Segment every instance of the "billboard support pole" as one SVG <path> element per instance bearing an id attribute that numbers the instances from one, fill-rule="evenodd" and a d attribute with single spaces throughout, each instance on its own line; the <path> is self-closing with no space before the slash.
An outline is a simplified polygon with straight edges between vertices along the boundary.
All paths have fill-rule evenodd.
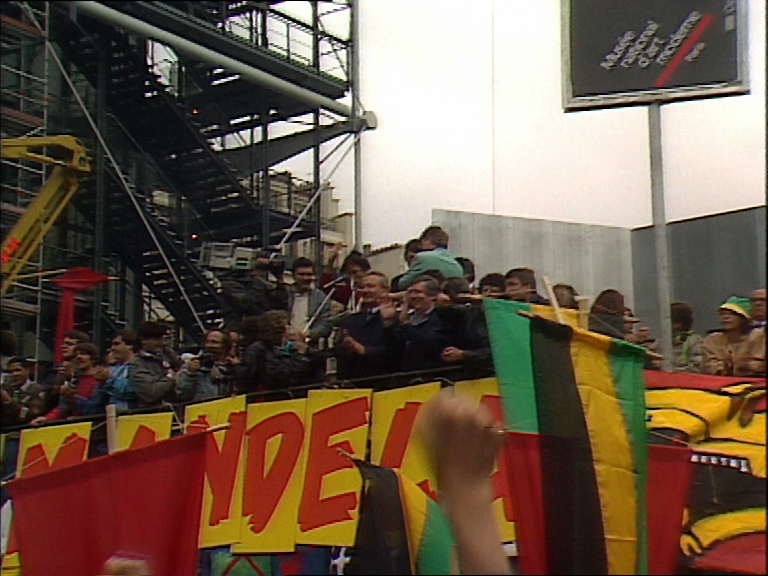
<path id="1" fill-rule="evenodd" d="M 669 370 L 672 360 L 672 330 L 670 314 L 671 294 L 671 267 L 669 259 L 668 229 L 666 220 L 664 186 L 661 116 L 661 102 L 653 102 L 648 106 L 649 116 L 649 136 L 652 210 L 655 244 L 657 280 L 657 299 L 659 311 L 659 324 L 660 328 L 659 341 L 660 346 L 659 351 L 663 355 L 662 370 Z"/>

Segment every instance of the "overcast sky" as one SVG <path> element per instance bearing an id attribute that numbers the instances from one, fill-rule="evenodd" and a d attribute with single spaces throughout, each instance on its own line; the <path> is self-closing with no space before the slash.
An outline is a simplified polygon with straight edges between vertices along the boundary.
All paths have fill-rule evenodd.
<path id="1" fill-rule="evenodd" d="M 562 108 L 560 0 L 478 0 L 474 2 L 413 0 L 360 0 L 361 100 L 365 108 L 375 112 L 380 126 L 363 134 L 363 243 L 371 243 L 374 248 L 412 238 L 431 222 L 431 210 L 436 208 L 618 226 L 632 228 L 652 223 L 651 213 L 647 107 L 642 106 L 564 113 Z M 765 204 L 765 1 L 749 0 L 750 95 L 663 105 L 662 122 L 668 220 L 674 220 Z M 332 178 L 342 210 L 354 210 L 350 156 Z M 337 163 L 330 159 L 324 169 L 326 173 Z"/>

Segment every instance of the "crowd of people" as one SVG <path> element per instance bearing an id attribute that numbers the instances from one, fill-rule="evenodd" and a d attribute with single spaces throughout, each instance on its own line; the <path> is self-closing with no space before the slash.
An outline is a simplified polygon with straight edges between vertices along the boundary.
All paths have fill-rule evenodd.
<path id="1" fill-rule="evenodd" d="M 320 272 L 309 258 L 295 258 L 288 274 L 267 253 L 260 254 L 248 280 L 227 279 L 220 288 L 227 305 L 222 326 L 207 331 L 199 350 L 175 351 L 168 344 L 168 326 L 153 319 L 115 333 L 104 356 L 82 331 L 67 331 L 61 344 L 64 361 L 40 374 L 32 360 L 15 355 L 9 333 L 3 332 L 2 426 L 39 425 L 50 421 L 102 413 L 110 403 L 120 410 L 152 409 L 167 403 L 197 402 L 236 394 L 287 391 L 293 395 L 328 380 L 351 381 L 393 374 L 452 368 L 454 380 L 492 376 L 495 368 L 481 299 L 493 297 L 549 306 L 550 301 L 539 293 L 534 269 L 520 267 L 486 274 L 477 281 L 471 259 L 451 256 L 448 233 L 439 226 L 430 226 L 404 247 L 408 271 L 391 279 L 372 268 L 363 254 L 352 250 L 340 263 L 342 246 L 335 246 Z M 746 297 L 730 296 L 719 307 L 720 328 L 704 335 L 692 331 L 694 310 L 687 303 L 676 302 L 670 307 L 674 349 L 665 369 L 722 375 L 765 376 L 765 289 L 760 288 Z M 596 297 L 589 311 L 589 329 L 648 348 L 648 369 L 662 368 L 655 338 L 639 324 L 620 291 L 607 288 Z M 573 286 L 557 283 L 550 292 L 559 307 L 579 309 L 580 298 Z"/>

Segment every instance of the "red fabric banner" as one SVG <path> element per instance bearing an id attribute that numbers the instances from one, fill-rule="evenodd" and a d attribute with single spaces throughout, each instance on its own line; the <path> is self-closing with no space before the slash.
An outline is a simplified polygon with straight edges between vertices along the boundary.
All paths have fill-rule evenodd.
<path id="1" fill-rule="evenodd" d="M 697 570 L 708 571 L 716 573 L 735 573 L 734 566 L 738 566 L 738 572 L 746 574 L 766 574 L 768 567 L 766 563 L 766 532 L 760 532 L 741 535 L 717 544 L 703 556 L 699 557 L 693 562 L 692 567 Z"/>
<path id="2" fill-rule="evenodd" d="M 536 434 L 512 432 L 507 432 L 502 457 L 505 458 L 513 509 L 515 513 L 520 575 L 548 574 L 548 542 L 545 528 L 544 489 L 542 476 L 540 436 Z"/>
<path id="3" fill-rule="evenodd" d="M 649 565 L 649 574 L 675 574 L 677 564 L 684 509 L 688 501 L 693 471 L 691 460 L 692 450 L 684 447 L 649 445 L 649 471 L 647 491 Z M 503 457 L 507 459 L 507 467 L 513 506 L 516 516 L 516 529 L 518 541 L 519 565 L 521 574 L 548 574 L 548 544 L 557 548 L 557 543 L 549 540 L 546 532 L 544 499 L 550 487 L 544 486 L 541 470 L 541 435 L 509 432 L 506 437 Z"/>
<path id="4" fill-rule="evenodd" d="M 717 376 L 703 374 L 659 371 L 661 370 L 644 370 L 645 389 L 681 388 L 686 389 L 711 390 L 719 390 L 729 385 L 741 383 L 754 383 L 757 387 L 764 386 L 767 380 L 763 377 Z"/>
<path id="5" fill-rule="evenodd" d="M 688 502 L 692 483 L 693 467 L 691 460 L 693 452 L 690 448 L 673 446 L 649 445 L 649 456 L 648 479 L 646 495 L 647 500 L 648 522 L 649 574 L 653 575 L 676 574 L 680 550 L 679 541 L 683 523 L 684 510 Z"/>
<path id="6" fill-rule="evenodd" d="M 109 280 L 109 278 L 87 268 L 77 267 L 70 269 L 62 276 L 51 281 L 62 288 L 62 292 L 59 307 L 54 353 L 54 361 L 60 364 L 63 360 L 61 344 L 67 331 L 73 330 L 74 326 L 75 295 L 77 290 L 86 289 Z"/>
<path id="7" fill-rule="evenodd" d="M 196 572 L 200 515 L 200 506 L 189 504 L 202 501 L 207 434 L 194 434 L 168 439 L 146 447 L 96 458 L 70 467 L 16 480 L 8 484 L 14 507 L 14 522 L 24 576 L 92 576 L 100 574 L 106 560 L 117 553 L 145 558 L 153 574 L 167 576 L 187 576 Z"/>

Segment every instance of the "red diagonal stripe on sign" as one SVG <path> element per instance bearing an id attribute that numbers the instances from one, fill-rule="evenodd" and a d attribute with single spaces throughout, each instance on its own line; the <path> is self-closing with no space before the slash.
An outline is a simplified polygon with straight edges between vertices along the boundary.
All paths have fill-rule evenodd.
<path id="1" fill-rule="evenodd" d="M 715 18 L 712 14 L 705 14 L 702 19 L 685 42 L 679 49 L 671 61 L 663 71 L 654 84 L 655 88 L 660 88 L 664 86 L 679 66 L 686 55 L 701 36 L 705 30 Z"/>

